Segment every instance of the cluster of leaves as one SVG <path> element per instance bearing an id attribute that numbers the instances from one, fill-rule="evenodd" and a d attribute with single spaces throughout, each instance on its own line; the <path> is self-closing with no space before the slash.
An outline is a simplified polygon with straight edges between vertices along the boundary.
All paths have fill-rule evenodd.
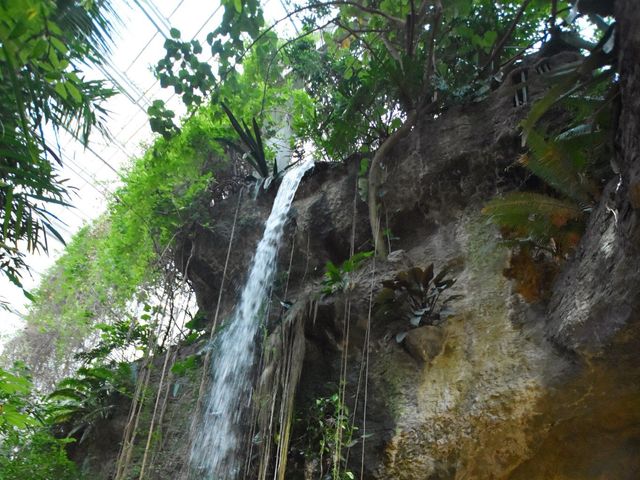
<path id="1" fill-rule="evenodd" d="M 51 431 L 51 405 L 45 398 L 34 392 L 29 378 L 24 371 L 12 372 L 0 369 L 0 438 L 0 470 L 4 480 L 21 480 L 27 478 L 37 480 L 48 480 L 53 478 L 63 480 L 72 480 L 79 477 L 75 464 L 66 457 L 65 446 L 69 440 L 56 438 Z"/>
<path id="2" fill-rule="evenodd" d="M 48 235 L 62 239 L 55 226 L 57 219 L 48 209 L 53 204 L 67 205 L 69 189 L 58 175 L 55 166 L 62 163 L 61 156 L 45 137 L 45 129 L 66 129 L 86 143 L 93 128 L 101 128 L 104 111 L 100 103 L 114 93 L 101 82 L 84 79 L 78 67 L 80 63 L 101 62 L 101 53 L 106 47 L 110 24 L 108 18 L 111 11 L 106 2 L 56 2 L 41 0 L 11 0 L 0 5 L 0 79 L 2 130 L 0 139 L 0 269 L 16 286 L 21 286 L 20 278 L 25 267 L 23 251 L 48 251 Z"/>
<path id="3" fill-rule="evenodd" d="M 249 127 L 244 120 L 240 123 L 226 105 L 222 102 L 221 106 L 228 118 L 241 141 L 241 145 L 229 141 L 223 138 L 219 140 L 236 151 L 244 160 L 248 162 L 263 179 L 265 179 L 272 175 L 274 178 L 278 173 L 277 168 L 277 164 L 274 159 L 272 174 L 268 165 L 260 129 L 255 118 L 252 119 L 252 128 Z"/>
<path id="4" fill-rule="evenodd" d="M 475 94 L 475 78 L 491 79 L 496 68 L 512 55 L 499 44 L 498 33 L 508 31 L 513 22 L 519 18 L 509 36 L 509 47 L 523 50 L 542 34 L 538 31 L 548 9 L 544 1 L 533 2 L 524 18 L 520 18 L 517 6 L 486 1 L 471 2 L 467 1 L 449 2 L 444 6 L 409 2 L 310 2 L 297 6 L 288 17 L 302 25 L 302 30 L 293 38 L 280 42 L 271 27 L 265 29 L 259 1 L 246 2 L 224 2 L 226 20 L 207 36 L 211 57 L 197 41 L 181 41 L 176 30 L 165 44 L 166 56 L 157 64 L 156 73 L 163 86 L 172 87 L 190 109 L 202 104 L 207 97 L 213 102 L 227 98 L 226 91 L 243 87 L 236 81 L 241 63 L 246 72 L 246 53 L 251 51 L 259 66 L 253 88 L 266 95 L 290 78 L 302 87 L 311 101 L 298 102 L 300 109 L 293 111 L 305 121 L 293 120 L 294 127 L 301 138 L 311 139 L 320 154 L 332 159 L 345 158 L 353 153 L 372 151 L 399 126 L 408 112 L 438 94 L 440 108 Z M 163 132 L 172 130 L 165 122 L 171 117 L 155 105 L 152 121 Z M 263 103 L 259 111 L 261 116 L 268 110 Z M 217 68 L 210 65 L 210 58 L 216 59 Z"/>
<path id="5" fill-rule="evenodd" d="M 166 55 L 156 66 L 156 75 L 163 86 L 172 87 L 190 111 L 194 112 L 207 99 L 211 101 L 204 109 L 210 109 L 215 122 L 223 119 L 227 120 L 225 127 L 215 138 L 226 150 L 228 155 L 243 160 L 263 181 L 278 174 L 271 147 L 263 142 L 263 136 L 272 137 L 277 129 L 281 127 L 281 113 L 277 111 L 286 103 L 289 108 L 308 113 L 301 105 L 308 101 L 305 95 L 294 87 L 292 78 L 285 78 L 283 65 L 275 62 L 278 39 L 274 32 L 265 31 L 258 34 L 263 23 L 262 14 L 256 2 L 248 2 L 239 8 L 234 2 L 225 2 L 226 6 L 224 17 L 229 18 L 230 24 L 223 23 L 206 37 L 211 49 L 211 55 L 216 57 L 216 68 L 214 72 L 209 59 L 205 60 L 202 46 L 197 40 L 181 41 L 179 31 L 172 31 L 174 37 L 165 42 Z M 173 123 L 174 114 L 160 101 L 156 101 L 149 110 L 151 129 L 167 138 L 180 131 Z M 255 39 L 252 50 L 244 49 L 244 39 Z M 252 118 L 250 126 L 245 123 L 246 118 Z M 295 122 L 300 125 L 306 122 Z"/>
<path id="6" fill-rule="evenodd" d="M 74 377 L 63 380 L 54 392 L 45 396 L 34 389 L 28 371 L 24 366 L 16 365 L 14 371 L 0 370 L 0 468 L 4 480 L 21 480 L 27 478 L 37 480 L 73 480 L 79 478 L 77 467 L 67 456 L 65 448 L 71 442 L 84 440 L 100 420 L 108 418 L 115 406 L 118 394 L 126 394 L 131 384 L 131 370 L 128 364 L 121 363 L 110 367 L 99 365 L 80 369 Z"/>
<path id="7" fill-rule="evenodd" d="M 77 364 L 73 359 L 74 354 L 92 348 L 100 338 L 100 332 L 95 332 L 98 325 L 119 325 L 123 330 L 132 317 L 138 317 L 139 309 L 163 288 L 165 275 L 173 272 L 171 244 L 179 227 L 198 218 L 204 225 L 209 221 L 204 200 L 210 187 L 215 186 L 213 171 L 228 171 L 230 163 L 223 159 L 223 151 L 214 139 L 220 132 L 220 123 L 213 123 L 209 110 L 193 116 L 183 124 L 180 134 L 168 139 L 158 138 L 150 149 L 123 174 L 124 184 L 113 196 L 107 213 L 79 231 L 68 244 L 64 253 L 43 277 L 26 318 L 26 330 L 11 340 L 3 355 L 23 360 L 33 369 L 33 374 L 39 380 L 44 377 L 48 388 L 63 375 L 70 375 Z M 200 211 L 194 205 L 204 205 Z"/>
<path id="8" fill-rule="evenodd" d="M 182 376 L 195 371 L 201 366 L 202 360 L 200 355 L 195 354 L 186 357 L 182 359 L 175 362 L 171 368 L 172 373 L 178 376 Z"/>
<path id="9" fill-rule="evenodd" d="M 60 480 L 75 480 L 79 478 L 79 474 L 76 464 L 68 458 L 65 448 L 70 439 L 58 439 L 44 429 L 40 429 L 31 433 L 22 432 L 18 435 L 11 435 L 0 445 L 0 468 L 3 480 L 49 480 L 53 479 Z"/>
<path id="10" fill-rule="evenodd" d="M 254 1 L 241 2 L 232 0 L 223 0 L 221 3 L 225 10 L 219 27 L 207 35 L 206 39 L 211 55 L 208 60 L 203 61 L 200 56 L 203 52 L 203 47 L 198 40 L 182 41 L 180 30 L 172 29 L 170 38 L 165 41 L 165 57 L 159 61 L 156 67 L 156 75 L 163 87 L 172 87 L 175 93 L 180 95 L 186 106 L 191 109 L 202 104 L 217 82 L 227 81 L 236 73 L 235 66 L 239 64 L 246 53 L 244 42 L 245 38 L 256 38 L 264 24 L 264 19 L 258 2 Z M 275 35 L 263 35 L 262 48 L 274 39 Z M 208 61 L 217 56 L 217 73 L 213 70 Z"/>
<path id="11" fill-rule="evenodd" d="M 343 262 L 340 266 L 336 266 L 333 262 L 328 261 L 325 266 L 325 271 L 322 283 L 322 294 L 327 296 L 339 292 L 348 291 L 351 287 L 351 275 L 356 272 L 363 262 L 365 260 L 373 256 L 373 251 L 358 252 Z"/>
<path id="12" fill-rule="evenodd" d="M 303 437 L 299 440 L 304 446 L 306 459 L 318 459 L 319 472 L 313 472 L 318 474 L 320 478 L 326 478 L 334 480 L 351 480 L 355 478 L 353 473 L 346 468 L 346 460 L 341 450 L 353 447 L 357 441 L 354 437 L 357 427 L 353 426 L 349 418 L 349 412 L 346 406 L 341 404 L 338 392 L 329 396 L 316 398 L 312 405 L 302 418 L 298 418 L 297 423 L 302 425 Z"/>
<path id="13" fill-rule="evenodd" d="M 75 357 L 82 361 L 87 363 L 97 360 L 103 361 L 108 360 L 113 360 L 114 353 L 120 353 L 121 358 L 125 359 L 129 349 L 132 349 L 140 351 L 144 351 L 150 343 L 150 325 L 137 320 L 134 316 L 129 320 L 120 320 L 110 324 L 106 324 L 102 323 L 95 325 L 96 329 L 101 332 L 99 341 L 96 346 L 87 351 L 83 351 L 76 354 Z M 147 313 L 142 315 L 140 320 L 145 321 L 150 320 L 151 316 Z"/>
<path id="14" fill-rule="evenodd" d="M 564 68 L 558 68 L 545 73 L 552 85 L 548 93 L 532 106 L 530 113 L 521 124 L 529 151 L 517 162 L 542 182 L 537 191 L 511 192 L 490 201 L 483 209 L 483 213 L 499 226 L 504 239 L 517 249 L 505 274 L 517 281 L 516 289 L 528 301 L 536 301 L 545 297 L 561 262 L 571 253 L 580 240 L 588 214 L 601 195 L 601 187 L 612 174 L 610 159 L 614 157 L 611 121 L 618 91 L 613 68 L 612 27 L 604 22 L 601 39 L 583 60 Z M 568 119 L 559 125 L 553 120 L 558 112 L 564 112 Z"/>
<path id="15" fill-rule="evenodd" d="M 118 395 L 128 395 L 129 389 L 132 383 L 130 363 L 120 363 L 112 367 L 100 365 L 80 368 L 74 376 L 62 380 L 54 391 L 48 396 L 51 412 L 51 422 L 55 424 L 64 424 L 67 437 L 79 437 L 79 442 L 83 441 L 94 429 L 99 422 L 109 418 L 116 407 Z"/>
<path id="16" fill-rule="evenodd" d="M 463 297 L 459 295 L 451 295 L 446 298 L 442 299 L 442 293 L 450 288 L 455 284 L 456 280 L 448 277 L 449 269 L 445 268 L 434 276 L 434 265 L 430 264 L 427 268 L 414 267 L 408 270 L 397 273 L 393 279 L 382 281 L 383 287 L 375 299 L 377 313 L 386 317 L 405 318 L 413 329 L 422 325 L 433 325 L 439 323 L 451 314 L 448 303 Z M 395 337 L 399 344 L 405 337 L 407 332 L 403 331 Z"/>
<path id="17" fill-rule="evenodd" d="M 284 60 L 305 86 L 305 90 L 313 100 L 314 115 L 305 130 L 318 149 L 330 158 L 345 158 L 354 153 L 373 151 L 403 123 L 410 111 L 438 99 L 431 109 L 434 114 L 450 105 L 478 96 L 478 90 L 489 83 L 499 67 L 542 36 L 541 28 L 549 6 L 541 1 L 531 3 L 524 17 L 519 17 L 517 4 L 484 1 L 428 2 L 341 2 L 309 2 L 296 9 L 302 17 L 303 30 L 297 38 L 283 44 Z M 500 45 L 503 36 L 518 17 L 509 37 L 509 51 Z"/>
<path id="18" fill-rule="evenodd" d="M 40 286 L 34 292 L 34 298 L 27 316 L 25 328 L 5 345 L 3 356 L 6 362 L 20 360 L 28 365 L 39 387 L 49 391 L 62 377 L 71 375 L 80 363 L 74 354 L 88 350 L 87 357 L 97 356 L 107 339 L 101 338 L 100 325 L 108 325 L 128 331 L 131 322 L 121 320 L 132 316 L 127 312 L 139 302 L 131 302 L 135 295 L 144 296 L 144 289 L 139 287 L 145 279 L 151 285 L 153 270 L 142 262 L 149 262 L 150 254 L 142 249 L 144 244 L 139 244 L 139 252 L 129 246 L 108 221 L 103 218 L 80 230 L 68 244 L 64 254 L 44 276 Z"/>
<path id="19" fill-rule="evenodd" d="M 198 310 L 195 315 L 191 316 L 190 320 L 183 325 L 187 330 L 184 340 L 183 340 L 185 344 L 191 344 L 195 342 L 206 331 L 207 327 L 207 317 L 203 310 Z"/>

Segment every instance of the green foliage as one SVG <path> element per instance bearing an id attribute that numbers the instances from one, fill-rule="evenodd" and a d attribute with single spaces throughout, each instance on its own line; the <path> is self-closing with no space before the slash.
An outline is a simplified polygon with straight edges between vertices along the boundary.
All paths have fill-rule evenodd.
<path id="1" fill-rule="evenodd" d="M 574 201 L 557 199 L 543 194 L 528 192 L 511 192 L 501 197 L 495 198 L 484 207 L 483 212 L 494 222 L 503 228 L 503 232 L 510 237 L 531 241 L 539 245 L 545 245 L 553 238 L 559 238 L 564 228 L 572 224 L 582 223 L 584 216 L 584 212 Z"/>
<path id="2" fill-rule="evenodd" d="M 349 418 L 349 413 L 347 407 L 341 404 L 338 393 L 329 396 L 316 398 L 310 408 L 296 422 L 301 425 L 304 435 L 301 440 L 305 449 L 305 457 L 309 459 L 318 459 L 320 466 L 320 477 L 335 480 L 346 480 L 355 478 L 353 473 L 346 469 L 343 451 L 354 446 L 357 440 L 353 439 L 357 427 L 353 426 Z M 321 475 L 326 472 L 326 476 Z"/>
<path id="3" fill-rule="evenodd" d="M 196 371 L 201 365 L 201 357 L 196 354 L 185 357 L 184 359 L 175 362 L 171 369 L 172 373 L 178 376 L 182 376 L 188 373 Z"/>
<path id="4" fill-rule="evenodd" d="M 346 291 L 350 288 L 351 275 L 359 268 L 364 260 L 373 256 L 373 251 L 358 252 L 338 266 L 329 261 L 325 264 L 325 272 L 322 283 L 322 295 L 330 295 L 337 292 Z"/>
<path id="5" fill-rule="evenodd" d="M 185 323 L 184 327 L 191 330 L 198 332 L 205 331 L 207 327 L 206 323 L 208 319 L 206 313 L 202 310 L 198 310 L 194 316 L 189 321 Z"/>
<path id="6" fill-rule="evenodd" d="M 183 340 L 183 344 L 189 345 L 194 343 L 206 332 L 207 328 L 207 316 L 202 310 L 198 310 L 196 314 L 187 322 L 186 322 L 184 326 L 188 331 Z"/>
<path id="7" fill-rule="evenodd" d="M 51 434 L 50 405 L 42 397 L 33 392 L 29 377 L 23 372 L 10 372 L 0 369 L 0 439 L 0 470 L 3 480 L 21 480 L 25 479 L 44 480 L 56 479 L 69 480 L 78 478 L 75 464 L 68 459 L 64 447 L 68 440 L 57 439 Z"/>
<path id="8" fill-rule="evenodd" d="M 0 470 L 3 480 L 75 480 L 79 478 L 76 464 L 68 458 L 65 450 L 66 440 L 57 438 L 45 431 L 38 431 L 28 436 L 19 436 L 12 435 L 4 440 L 0 446 Z"/>
<path id="9" fill-rule="evenodd" d="M 206 63 L 198 61 L 197 55 L 202 53 L 202 47 L 198 41 L 183 42 L 179 41 L 180 33 L 177 29 L 171 29 L 171 38 L 165 39 L 166 56 L 158 63 L 157 70 L 160 83 L 163 88 L 173 87 L 175 93 L 180 95 L 188 107 L 201 104 L 204 97 L 213 85 L 215 80 L 211 67 Z"/>
<path id="10" fill-rule="evenodd" d="M 408 1 L 394 2 L 333 2 L 334 10 L 321 3 L 309 2 L 299 8 L 304 28 L 301 34 L 283 45 L 284 61 L 305 86 L 305 90 L 314 101 L 315 112 L 305 130 L 318 149 L 329 158 L 344 158 L 354 153 L 373 151 L 402 124 L 408 112 L 433 101 L 432 111 L 436 112 L 460 101 L 476 97 L 480 89 L 488 90 L 488 85 L 498 66 L 506 62 L 514 53 L 499 46 L 500 38 L 517 16 L 518 5 L 483 1 L 444 2 L 443 8 L 424 2 L 418 5 Z M 533 2 L 508 39 L 510 48 L 523 50 L 541 36 L 540 29 L 549 7 L 543 2 Z M 323 48 L 315 47 L 321 40 Z"/>
<path id="11" fill-rule="evenodd" d="M 55 171 L 55 165 L 62 162 L 60 155 L 45 139 L 44 130 L 49 127 L 56 131 L 62 128 L 67 129 L 86 143 L 93 128 L 101 128 L 104 112 L 100 103 L 114 93 L 101 82 L 85 80 L 78 67 L 79 63 L 100 62 L 100 52 L 106 45 L 110 27 L 106 16 L 111 10 L 104 2 L 53 2 L 42 0 L 11 0 L 0 5 L 0 107 L 3 133 L 0 137 L 0 267 L 4 275 L 17 286 L 21 286 L 21 272 L 27 267 L 24 261 L 24 251 L 48 251 L 48 236 L 63 240 L 53 224 L 57 219 L 47 208 L 54 204 L 67 205 L 69 189 Z"/>
<path id="12" fill-rule="evenodd" d="M 252 130 L 242 119 L 242 125 L 238 121 L 228 107 L 223 102 L 221 106 L 228 118 L 241 141 L 241 146 L 223 139 L 221 141 L 237 151 L 248 164 L 256 170 L 260 176 L 264 179 L 268 178 L 271 174 L 267 160 L 260 130 L 255 118 L 252 119 Z M 274 159 L 273 166 L 273 176 L 277 176 L 277 165 Z"/>
<path id="13" fill-rule="evenodd" d="M 298 142 L 311 141 L 316 155 L 331 159 L 342 159 L 352 154 L 372 152 L 401 125 L 409 112 L 430 103 L 432 114 L 444 109 L 452 103 L 475 97 L 479 89 L 486 89 L 498 67 L 513 57 L 499 37 L 508 31 L 509 48 L 524 50 L 541 37 L 549 6 L 541 1 L 531 2 L 523 16 L 519 16 L 518 5 L 483 1 L 448 2 L 442 8 L 423 1 L 420 6 L 410 2 L 307 2 L 297 6 L 289 16 L 303 27 L 294 38 L 278 39 L 272 26 L 266 28 L 258 0 L 238 4 L 233 1 L 223 2 L 225 21 L 207 36 L 208 52 L 198 41 L 180 41 L 180 32 L 174 31 L 165 44 L 166 56 L 157 64 L 156 73 L 162 85 L 173 89 L 191 110 L 209 98 L 213 104 L 224 102 L 237 118 L 257 118 L 268 139 L 269 126 L 279 123 L 272 110 L 283 108 L 293 113 L 292 123 Z M 152 118 L 153 130 L 165 135 L 175 130 L 168 114 L 156 112 Z M 241 155 L 252 152 L 251 157 L 259 163 L 260 149 L 252 147 L 253 141 L 244 141 L 247 145 Z M 243 127 L 236 121 L 235 129 L 242 136 L 254 137 L 256 129 Z M 227 145 L 235 140 L 232 135 L 218 136 Z M 258 164 L 259 175 L 266 177 L 269 168 Z"/>
<path id="14" fill-rule="evenodd" d="M 146 303 L 163 283 L 173 258 L 171 249 L 177 230 L 186 223 L 197 220 L 205 224 L 209 221 L 205 200 L 209 188 L 215 181 L 212 171 L 228 172 L 230 163 L 222 158 L 223 151 L 215 140 L 227 126 L 213 121 L 209 110 L 196 113 L 185 122 L 179 134 L 167 139 L 159 138 L 149 150 L 124 173 L 124 185 L 114 193 L 107 213 L 79 231 L 69 243 L 63 255 L 44 276 L 40 286 L 34 293 L 35 298 L 27 318 L 27 331 L 11 342 L 18 357 L 28 362 L 35 374 L 45 367 L 48 372 L 61 371 L 59 365 L 69 363 L 65 358 L 85 349 L 97 340 L 95 330 L 98 324 L 111 325 L 119 322 L 122 329 L 136 313 L 137 306 Z M 205 205 L 200 211 L 197 205 Z M 51 365 L 54 358 L 57 366 Z"/>
<path id="15" fill-rule="evenodd" d="M 447 276 L 450 270 L 446 267 L 434 276 L 434 265 L 430 264 L 427 268 L 414 267 L 408 270 L 397 273 L 393 279 L 382 282 L 383 288 L 376 297 L 375 302 L 377 313 L 387 317 L 403 318 L 409 321 L 411 327 L 418 327 L 422 325 L 433 325 L 443 320 L 452 313 L 448 310 L 449 303 L 463 297 L 459 295 L 451 295 L 441 300 L 442 293 L 450 288 L 455 284 L 456 280 Z M 396 337 L 398 342 L 402 341 L 407 332 L 403 332 Z"/>
<path id="16" fill-rule="evenodd" d="M 116 406 L 117 393 L 126 395 L 131 384 L 131 372 L 129 364 L 122 363 L 114 367 L 100 366 L 85 367 L 78 369 L 74 377 L 66 378 L 59 383 L 57 388 L 47 397 L 51 403 L 52 423 L 64 424 L 68 427 L 67 436 L 71 437 L 79 433 L 81 443 L 100 420 L 104 420 L 110 417 Z"/>
<path id="17" fill-rule="evenodd" d="M 113 356 L 114 352 L 120 352 L 124 357 L 124 352 L 132 348 L 143 352 L 149 344 L 150 340 L 151 330 L 150 325 L 142 322 L 151 318 L 149 314 L 143 314 L 141 321 L 134 318 L 130 320 L 123 320 L 117 321 L 112 324 L 98 324 L 94 327 L 101 332 L 101 338 L 97 345 L 90 350 L 77 353 L 75 357 L 84 362 L 91 362 L 95 360 L 104 361 L 109 359 Z"/>
<path id="18" fill-rule="evenodd" d="M 585 59 L 545 73 L 552 85 L 544 97 L 535 103 L 521 126 L 530 153 L 522 156 L 519 163 L 544 182 L 537 192 L 511 192 L 490 201 L 482 211 L 500 227 L 505 242 L 514 247 L 509 266 L 504 272 L 505 276 L 515 280 L 515 289 L 527 302 L 536 302 L 548 298 L 552 283 L 562 263 L 578 244 L 585 226 L 587 214 L 600 197 L 600 188 L 612 174 L 610 167 L 613 157 L 611 120 L 618 87 L 615 80 L 613 53 L 605 46 L 614 29 L 604 22 L 605 33 Z M 562 111 L 567 120 L 557 123 L 555 114 Z"/>
<path id="19" fill-rule="evenodd" d="M 0 431 L 3 435 L 8 434 L 13 431 L 35 426 L 40 423 L 38 418 L 33 415 L 33 399 L 31 396 L 31 383 L 27 377 L 23 375 L 13 373 L 0 369 L 0 399 L 1 403 L 0 416 Z"/>
<path id="20" fill-rule="evenodd" d="M 155 100 L 147 110 L 147 113 L 149 117 L 150 127 L 152 131 L 160 134 L 166 140 L 170 139 L 171 137 L 179 132 L 178 127 L 174 124 L 173 119 L 176 114 L 172 111 L 167 109 L 163 100 Z"/>
<path id="21" fill-rule="evenodd" d="M 582 233 L 587 214 L 600 196 L 600 187 L 612 173 L 609 167 L 613 155 L 611 125 L 613 102 L 617 94 L 617 85 L 613 81 L 612 54 L 603 50 L 612 29 L 608 28 L 604 36 L 584 60 L 547 73 L 552 86 L 545 96 L 534 104 L 521 126 L 530 152 L 521 157 L 519 163 L 553 189 L 553 192 L 513 192 L 492 200 L 484 207 L 483 212 L 502 229 L 503 236 L 508 240 L 545 250 L 559 258 L 566 256 L 576 245 Z M 551 116 L 555 108 L 569 113 L 569 120 L 556 125 Z"/>
<path id="22" fill-rule="evenodd" d="M 224 0 L 222 4 L 225 8 L 222 21 L 217 29 L 207 35 L 206 41 L 210 48 L 211 57 L 217 57 L 218 70 L 214 72 L 208 61 L 202 61 L 199 57 L 203 52 L 203 47 L 198 40 L 180 41 L 181 33 L 176 29 L 171 29 L 171 38 L 166 39 L 164 45 L 166 52 L 165 57 L 159 61 L 156 67 L 156 74 L 162 87 L 172 87 L 175 93 L 180 95 L 186 106 L 190 108 L 201 105 L 218 81 L 227 80 L 228 76 L 236 73 L 235 67 L 246 53 L 243 40 L 247 38 L 255 38 L 264 22 L 258 1 L 241 2 Z M 266 35 L 265 40 L 272 36 Z"/>

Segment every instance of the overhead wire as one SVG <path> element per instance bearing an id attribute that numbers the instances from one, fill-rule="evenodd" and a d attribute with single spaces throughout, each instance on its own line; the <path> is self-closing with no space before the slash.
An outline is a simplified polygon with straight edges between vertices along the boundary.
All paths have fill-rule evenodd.
<path id="1" fill-rule="evenodd" d="M 168 33 L 169 28 L 165 25 L 166 32 L 161 28 L 153 17 L 140 2 L 139 0 L 133 0 L 134 2 L 153 25 L 157 30 L 160 34 L 166 38 L 168 37 Z"/>
<path id="2" fill-rule="evenodd" d="M 156 30 L 148 41 L 124 70 L 125 75 L 146 50 L 157 36 L 159 32 Z M 168 17 L 169 20 L 177 11 L 181 7 L 185 0 L 180 0 L 177 6 L 173 10 Z"/>

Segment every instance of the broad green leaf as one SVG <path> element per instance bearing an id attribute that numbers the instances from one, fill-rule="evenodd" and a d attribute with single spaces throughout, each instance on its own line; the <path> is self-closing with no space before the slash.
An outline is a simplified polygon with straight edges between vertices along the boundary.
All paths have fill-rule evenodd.
<path id="1" fill-rule="evenodd" d="M 61 82 L 57 82 L 54 86 L 54 90 L 58 93 L 63 100 L 66 100 L 68 97 L 67 89 L 65 87 L 65 83 Z"/>
<path id="2" fill-rule="evenodd" d="M 82 100 L 82 95 L 80 91 L 78 89 L 71 81 L 68 81 L 64 84 L 66 89 L 77 104 L 81 104 L 83 99 Z"/>

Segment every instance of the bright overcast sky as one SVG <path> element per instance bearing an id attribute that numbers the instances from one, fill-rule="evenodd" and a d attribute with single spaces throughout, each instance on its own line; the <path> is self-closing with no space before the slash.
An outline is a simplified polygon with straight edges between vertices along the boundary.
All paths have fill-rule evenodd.
<path id="1" fill-rule="evenodd" d="M 87 76 L 98 78 L 110 76 L 126 91 L 110 99 L 106 105 L 110 114 L 106 124 L 113 138 L 107 141 L 95 133 L 87 151 L 70 136 L 62 136 L 59 140 L 65 165 L 60 176 L 69 179 L 69 183 L 79 190 L 71 201 L 75 208 L 52 209 L 66 224 L 58 226 L 65 240 L 69 240 L 82 225 L 100 215 L 105 209 L 108 196 L 118 185 L 119 178 L 117 172 L 142 153 L 153 137 L 148 124 L 146 109 L 155 99 L 163 99 L 175 112 L 185 112 L 179 100 L 169 89 L 162 89 L 152 74 L 152 67 L 164 54 L 163 42 L 171 27 L 179 28 L 183 39 L 197 38 L 206 48 L 205 36 L 220 23 L 223 11 L 218 1 L 188 0 L 114 0 L 113 5 L 122 22 L 116 31 L 110 65 L 103 71 L 88 72 Z M 48 269 L 63 250 L 63 245 L 55 244 L 49 256 L 28 256 L 27 263 L 32 267 L 32 279 L 26 273 L 22 281 L 27 289 L 35 289 L 41 275 Z M 0 275 L 0 297 L 9 301 L 14 309 L 22 315 L 27 311 L 27 301 L 21 292 Z M 20 315 L 0 311 L 0 335 L 12 334 L 21 325 Z M 284 16 L 283 0 L 268 0 L 265 5 L 265 15 L 269 23 Z"/>

